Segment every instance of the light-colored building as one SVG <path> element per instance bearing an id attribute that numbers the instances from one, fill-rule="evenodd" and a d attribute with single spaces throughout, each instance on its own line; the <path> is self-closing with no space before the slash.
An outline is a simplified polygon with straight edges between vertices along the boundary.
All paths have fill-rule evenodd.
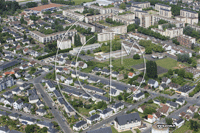
<path id="1" fill-rule="evenodd" d="M 74 24 L 77 26 L 79 26 L 83 28 L 88 29 L 90 28 L 91 30 L 91 32 L 95 32 L 95 26 L 92 25 L 87 23 L 82 22 L 78 22 Z"/>
<path id="2" fill-rule="evenodd" d="M 57 40 L 64 37 L 64 36 L 66 37 L 70 36 L 70 37 L 74 36 L 77 32 L 76 30 L 70 30 L 70 31 L 66 33 L 66 31 L 63 31 L 59 32 L 46 35 L 41 33 L 38 31 L 30 31 L 29 33 L 31 37 L 42 43 L 44 43 L 52 41 Z"/>
<path id="3" fill-rule="evenodd" d="M 135 19 L 134 21 L 135 17 L 135 14 L 127 14 L 123 15 L 113 16 L 112 20 L 113 18 L 113 22 L 114 21 L 120 22 L 126 24 L 124 25 L 129 25 L 135 23 Z"/>
<path id="4" fill-rule="evenodd" d="M 150 2 L 134 2 L 130 1 L 132 6 L 138 6 L 136 7 L 146 8 L 150 7 Z"/>
<path id="5" fill-rule="evenodd" d="M 77 20 L 82 21 L 84 20 L 84 15 L 74 12 L 70 10 L 64 10 L 63 13 L 64 16 Z"/>
<path id="6" fill-rule="evenodd" d="M 91 6 L 88 6 L 88 8 L 91 8 L 99 11 L 100 14 L 107 14 L 111 13 L 116 14 L 125 12 L 125 10 L 114 7 L 109 8 L 105 8 L 100 6 L 93 5 L 89 5 Z"/>
<path id="7" fill-rule="evenodd" d="M 61 38 L 57 40 L 57 47 L 61 49 L 61 50 L 71 48 L 71 45 L 72 41 L 70 39 L 66 38 L 63 39 Z"/>
<path id="8" fill-rule="evenodd" d="M 85 17 L 85 21 L 86 23 L 90 23 L 102 20 L 106 20 L 106 18 L 112 18 L 113 16 L 113 14 L 102 14 L 98 15 L 88 16 Z"/>
<path id="9" fill-rule="evenodd" d="M 160 9 L 164 9 L 171 10 L 171 6 L 166 5 L 158 3 L 156 4 L 155 5 L 155 10 L 159 11 Z"/>
<path id="10" fill-rule="evenodd" d="M 198 24 L 198 13 L 193 11 L 185 10 L 187 9 L 184 9 L 180 10 L 180 16 L 176 16 L 175 19 L 179 21 L 181 21 L 185 23 L 192 24 L 193 25 L 194 24 Z"/>
<path id="11" fill-rule="evenodd" d="M 120 132 L 133 129 L 135 128 L 139 128 L 137 127 L 141 126 L 141 119 L 138 113 L 130 113 L 132 114 L 128 114 L 116 117 L 114 121 L 114 126 L 118 132 Z"/>

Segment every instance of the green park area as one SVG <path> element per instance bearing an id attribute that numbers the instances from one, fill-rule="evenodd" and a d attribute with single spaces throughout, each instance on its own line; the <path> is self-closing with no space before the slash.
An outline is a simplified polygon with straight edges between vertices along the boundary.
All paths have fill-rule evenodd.
<path id="1" fill-rule="evenodd" d="M 158 67 L 159 66 L 160 66 L 167 69 L 172 69 L 177 66 L 177 61 L 173 59 L 169 58 L 163 58 L 165 59 L 157 60 L 156 62 Z"/>
<path id="2" fill-rule="evenodd" d="M 113 127 L 115 126 L 111 126 L 112 132 L 113 133 L 120 133 Z M 130 131 L 119 132 L 122 133 L 132 133 L 132 131 L 128 130 Z"/>
<path id="3" fill-rule="evenodd" d="M 84 2 L 89 2 L 94 1 L 96 0 L 72 0 L 74 1 L 76 5 L 78 5 Z"/>

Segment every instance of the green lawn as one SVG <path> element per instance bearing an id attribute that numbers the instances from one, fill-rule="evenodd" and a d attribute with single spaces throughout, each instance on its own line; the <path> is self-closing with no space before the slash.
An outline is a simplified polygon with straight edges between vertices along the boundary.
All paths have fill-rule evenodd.
<path id="1" fill-rule="evenodd" d="M 135 65 L 144 63 L 144 60 L 142 59 L 137 60 L 130 58 L 126 58 L 128 59 L 123 59 L 122 65 L 121 63 L 121 59 L 117 59 L 113 61 L 112 60 L 112 65 L 115 67 L 124 66 L 125 70 L 127 67 L 129 69 L 133 66 Z"/>
<path id="2" fill-rule="evenodd" d="M 94 1 L 96 0 L 72 0 L 74 1 L 76 5 L 80 4 L 84 2 L 89 2 Z"/>
<path id="3" fill-rule="evenodd" d="M 186 121 L 184 125 L 174 131 L 173 133 L 185 133 L 189 130 L 191 129 L 189 129 L 190 125 L 189 127 L 190 122 Z"/>
<path id="4" fill-rule="evenodd" d="M 172 69 L 177 66 L 177 61 L 173 59 L 169 58 L 163 58 L 165 59 L 158 60 L 156 61 L 157 65 L 167 69 Z"/>
<path id="5" fill-rule="evenodd" d="M 111 125 L 112 133 L 120 133 L 112 126 Z M 128 130 L 130 131 L 119 132 L 122 133 L 132 133 L 132 131 Z"/>

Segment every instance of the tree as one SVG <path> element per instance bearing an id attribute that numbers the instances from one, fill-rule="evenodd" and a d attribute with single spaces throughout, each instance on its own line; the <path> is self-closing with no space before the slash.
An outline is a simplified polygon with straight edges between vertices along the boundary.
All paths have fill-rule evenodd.
<path id="1" fill-rule="evenodd" d="M 173 70 L 171 69 L 169 69 L 168 72 L 169 75 L 173 75 Z"/>
<path id="2" fill-rule="evenodd" d="M 135 54 L 133 57 L 133 59 L 140 59 L 140 58 L 139 54 Z"/>
<path id="3" fill-rule="evenodd" d="M 119 8 L 122 9 L 126 9 L 126 5 L 127 4 L 123 3 L 121 4 L 120 4 Z"/>
<path id="4" fill-rule="evenodd" d="M 37 7 L 38 4 L 35 2 L 29 2 L 27 3 L 26 4 L 26 5 L 28 8 Z"/>
<path id="5" fill-rule="evenodd" d="M 74 44 L 77 48 L 77 46 L 81 46 L 82 44 L 80 40 L 80 35 L 78 33 L 76 36 L 75 34 L 74 40 Z"/>
<path id="6" fill-rule="evenodd" d="M 41 0 L 41 3 L 44 4 L 48 4 L 48 0 Z"/>
<path id="7" fill-rule="evenodd" d="M 79 53 L 82 55 L 85 55 L 85 52 L 83 50 Z"/>
<path id="8" fill-rule="evenodd" d="M 152 54 L 152 49 L 150 47 L 146 47 L 148 48 L 145 48 L 145 53 L 148 54 Z"/>
<path id="9" fill-rule="evenodd" d="M 171 125 L 173 122 L 172 118 L 165 118 L 165 122 L 166 120 L 167 125 Z"/>
<path id="10" fill-rule="evenodd" d="M 117 96 L 118 100 L 122 101 L 120 100 L 122 100 L 122 96 L 120 95 Z"/>
<path id="11" fill-rule="evenodd" d="M 28 133 L 34 133 L 35 125 L 27 125 L 25 129 L 25 132 Z"/>
<path id="12" fill-rule="evenodd" d="M 184 69 L 180 69 L 178 73 L 178 76 L 183 77 L 185 76 L 185 70 Z"/>
<path id="13" fill-rule="evenodd" d="M 89 51 L 88 49 L 87 54 L 90 54 L 90 50 Z"/>
<path id="14" fill-rule="evenodd" d="M 146 73 L 147 77 L 152 78 L 154 79 L 158 77 L 157 74 L 157 65 L 155 61 L 147 61 L 146 64 Z"/>

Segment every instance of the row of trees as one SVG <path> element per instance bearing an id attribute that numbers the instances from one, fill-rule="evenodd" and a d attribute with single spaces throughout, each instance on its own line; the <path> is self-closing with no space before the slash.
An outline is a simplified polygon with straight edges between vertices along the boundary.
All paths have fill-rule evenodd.
<path id="1" fill-rule="evenodd" d="M 198 93 L 200 90 L 200 83 L 198 83 L 194 90 L 191 92 L 189 94 L 190 97 L 194 96 L 194 94 Z"/>
<path id="2" fill-rule="evenodd" d="M 188 26 L 186 26 L 183 31 L 183 33 L 189 36 L 196 38 L 197 40 L 200 39 L 200 31 L 196 31 L 196 30 Z"/>
<path id="3" fill-rule="evenodd" d="M 159 33 L 155 32 L 150 29 L 142 28 L 144 27 L 139 27 L 137 31 L 140 33 L 154 37 L 162 40 L 168 40 L 169 38 L 170 37 L 166 37 L 162 35 Z"/>
<path id="4" fill-rule="evenodd" d="M 152 50 L 156 52 L 161 52 L 159 53 L 164 52 L 164 47 L 163 49 L 161 45 L 157 45 L 151 42 L 151 40 L 140 40 L 139 45 L 140 45 L 144 47 L 145 47 L 145 53 L 147 54 L 151 54 L 152 52 Z"/>
<path id="5" fill-rule="evenodd" d="M 55 3 L 69 5 L 75 5 L 75 2 L 70 0 L 71 1 L 59 0 L 51 0 L 52 3 Z"/>
<path id="6" fill-rule="evenodd" d="M 177 56 L 177 60 L 181 62 L 187 62 L 188 64 L 192 64 L 192 67 L 196 67 L 197 65 L 197 63 L 195 59 L 189 57 L 189 54 L 178 54 Z"/>
<path id="7" fill-rule="evenodd" d="M 21 9 L 21 7 L 20 7 L 18 2 L 14 1 L 10 1 L 0 0 L 0 8 L 1 6 L 0 11 L 1 16 L 7 17 L 5 16 L 7 15 L 13 15 L 16 11 Z"/>
<path id="8" fill-rule="evenodd" d="M 158 77 L 157 72 L 157 65 L 155 61 L 147 61 L 146 64 L 146 75 L 149 79 L 150 78 L 156 79 Z"/>

